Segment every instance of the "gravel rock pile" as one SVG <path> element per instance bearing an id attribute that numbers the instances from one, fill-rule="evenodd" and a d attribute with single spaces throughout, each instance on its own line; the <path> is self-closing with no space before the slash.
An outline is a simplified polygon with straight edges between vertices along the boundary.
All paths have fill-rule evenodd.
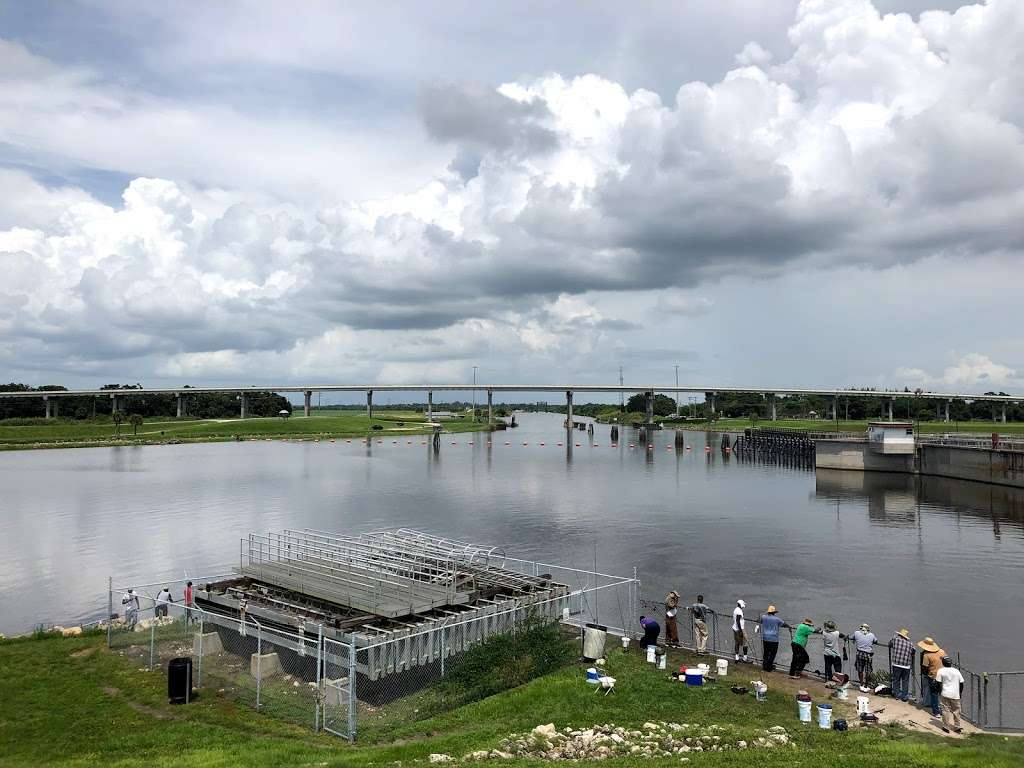
<path id="1" fill-rule="evenodd" d="M 515 757 L 531 757 L 549 760 L 598 760 L 623 756 L 652 757 L 678 757 L 685 762 L 702 752 L 724 752 L 748 749 L 773 749 L 792 745 L 792 741 L 785 728 L 779 726 L 741 734 L 718 725 L 702 725 L 690 723 L 647 722 L 638 730 L 606 724 L 584 729 L 563 728 L 560 732 L 553 724 L 539 725 L 527 734 L 517 734 L 503 740 L 497 749 L 472 752 L 464 759 L 475 760 L 508 759 Z"/>

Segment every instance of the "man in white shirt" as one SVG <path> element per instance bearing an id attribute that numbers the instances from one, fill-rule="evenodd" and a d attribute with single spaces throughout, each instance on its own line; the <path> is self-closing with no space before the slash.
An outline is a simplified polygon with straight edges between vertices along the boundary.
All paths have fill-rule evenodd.
<path id="1" fill-rule="evenodd" d="M 123 594 L 121 602 L 125 612 L 125 623 L 128 629 L 134 629 L 138 620 L 139 604 L 139 600 L 133 588 Z"/>
<path id="2" fill-rule="evenodd" d="M 742 599 L 739 599 L 736 606 L 733 611 L 733 615 L 732 628 L 734 636 L 734 653 L 736 662 L 740 662 L 740 653 L 742 648 L 742 662 L 748 662 L 748 642 L 745 633 L 745 619 L 744 615 L 745 603 Z"/>
<path id="3" fill-rule="evenodd" d="M 173 602 L 170 592 L 165 586 L 158 594 L 155 603 L 155 608 L 154 615 L 165 617 L 168 615 L 168 606 L 170 602 Z"/>
<path id="4" fill-rule="evenodd" d="M 952 666 L 952 659 L 945 655 L 942 659 L 943 666 L 937 673 L 935 678 L 942 686 L 940 694 L 942 713 L 942 730 L 949 734 L 951 726 L 958 734 L 962 732 L 960 713 L 961 709 L 961 699 L 964 683 L 964 679 L 960 671 Z"/>

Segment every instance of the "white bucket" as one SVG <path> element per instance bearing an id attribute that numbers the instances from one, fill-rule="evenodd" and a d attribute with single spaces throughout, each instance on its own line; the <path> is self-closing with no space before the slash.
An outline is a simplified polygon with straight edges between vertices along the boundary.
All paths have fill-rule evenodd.
<path id="1" fill-rule="evenodd" d="M 630 641 L 629 637 L 624 635 L 621 639 L 623 649 L 628 649 Z"/>
<path id="2" fill-rule="evenodd" d="M 697 668 L 701 670 L 704 675 L 705 676 L 709 675 L 710 671 L 710 666 L 705 663 L 701 663 L 697 665 Z"/>
<path id="3" fill-rule="evenodd" d="M 755 693 L 755 697 L 757 701 L 762 702 L 767 701 L 767 693 L 768 687 L 763 681 L 753 681 L 752 683 Z"/>
<path id="4" fill-rule="evenodd" d="M 818 723 L 820 729 L 831 730 L 832 708 L 830 704 L 820 704 L 817 706 L 818 714 Z"/>
<path id="5" fill-rule="evenodd" d="M 657 666 L 659 670 L 665 670 L 667 667 L 667 655 L 662 653 L 658 658 Z"/>
<path id="6" fill-rule="evenodd" d="M 841 686 L 836 689 L 836 698 L 839 700 L 844 701 L 848 700 L 848 688 L 845 686 Z"/>
<path id="7" fill-rule="evenodd" d="M 870 712 L 870 701 L 869 697 L 865 696 L 857 696 L 857 709 L 858 715 L 868 713 Z"/>
<path id="8" fill-rule="evenodd" d="M 728 660 L 724 659 L 717 659 L 716 664 L 717 674 L 720 676 L 724 676 L 728 674 Z"/>
<path id="9" fill-rule="evenodd" d="M 811 719 L 812 701 L 798 701 L 798 713 L 800 722 L 805 723 L 810 723 Z"/>
<path id="10" fill-rule="evenodd" d="M 652 645 L 648 645 L 646 649 L 646 661 L 650 663 L 655 663 L 656 659 L 656 646 Z"/>

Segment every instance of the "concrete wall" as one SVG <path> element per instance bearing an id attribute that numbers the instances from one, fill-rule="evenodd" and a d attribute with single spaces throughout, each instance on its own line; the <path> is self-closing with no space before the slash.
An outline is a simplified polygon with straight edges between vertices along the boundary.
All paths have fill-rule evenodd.
<path id="1" fill-rule="evenodd" d="M 824 469 L 910 473 L 915 471 L 913 455 L 897 455 L 877 453 L 871 450 L 870 444 L 864 441 L 844 440 L 817 440 L 815 446 L 816 468 Z"/>
<path id="2" fill-rule="evenodd" d="M 973 448 L 922 445 L 920 449 L 920 457 L 919 462 L 921 474 L 1024 488 L 1024 453 L 1020 452 Z"/>

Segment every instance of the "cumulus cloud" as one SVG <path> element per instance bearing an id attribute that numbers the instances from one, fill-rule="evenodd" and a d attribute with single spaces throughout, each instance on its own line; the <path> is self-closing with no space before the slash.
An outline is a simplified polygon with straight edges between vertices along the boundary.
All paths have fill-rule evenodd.
<path id="1" fill-rule="evenodd" d="M 0 138 L 27 153 L 55 153 L 80 165 L 155 170 L 161 178 L 138 178 L 129 185 L 119 206 L 104 205 L 78 190 L 50 188 L 18 175 L 6 177 L 28 203 L 0 203 L 0 254 L 9 277 L 0 287 L 0 360 L 42 368 L 157 355 L 168 375 L 260 368 L 273 358 L 282 370 L 300 370 L 311 349 L 334 345 L 365 350 L 380 342 L 394 357 L 371 356 L 379 371 L 391 361 L 415 372 L 417 341 L 427 335 L 442 344 L 450 361 L 489 338 L 511 350 L 551 356 L 570 347 L 593 349 L 634 324 L 602 314 L 582 297 L 597 291 L 660 291 L 654 310 L 688 317 L 706 313 L 711 305 L 687 290 L 728 276 L 769 277 L 795 265 L 884 267 L 938 254 L 969 258 L 996 253 L 1018 259 L 1024 242 L 1024 72 L 1018 46 L 1024 35 L 1024 4 L 1009 0 L 919 16 L 881 15 L 868 0 L 803 0 L 796 9 L 785 58 L 752 41 L 737 55 L 738 66 L 716 82 L 683 82 L 671 100 L 594 75 L 527 77 L 493 87 L 463 82 L 426 86 L 419 115 L 449 167 L 415 192 L 313 206 L 290 203 L 289 192 L 302 178 L 335 173 L 360 154 L 329 131 L 284 119 L 269 125 L 223 110 L 176 111 L 161 100 L 101 82 L 94 71 L 59 66 L 11 42 L 1 45 Z M 193 138 L 196 156 L 155 159 L 173 131 Z M 294 128 L 314 151 L 275 153 L 275 139 Z M 235 174 L 239 190 L 198 185 Z M 277 177 L 290 180 L 280 201 L 268 193 Z M 963 376 L 989 374 L 973 362 Z M 214 177 L 197 170 L 207 163 L 219 170 Z"/>
<path id="2" fill-rule="evenodd" d="M 935 375 L 919 368 L 901 368 L 896 371 L 896 378 L 914 383 L 920 386 L 934 389 L 940 387 L 952 392 L 979 392 L 1001 390 L 1018 391 L 1024 378 L 1014 369 L 1006 365 L 993 361 L 989 356 L 975 352 L 957 356 L 954 362 L 943 370 L 941 374 Z"/>

